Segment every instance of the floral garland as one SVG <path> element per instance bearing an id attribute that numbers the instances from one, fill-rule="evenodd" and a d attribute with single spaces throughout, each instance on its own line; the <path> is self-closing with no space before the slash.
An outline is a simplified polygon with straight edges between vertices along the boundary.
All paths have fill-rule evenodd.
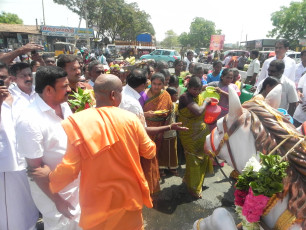
<path id="1" fill-rule="evenodd" d="M 288 162 L 282 162 L 281 156 L 275 155 L 264 155 L 260 153 L 261 164 L 260 164 L 254 156 L 248 161 L 241 175 L 239 175 L 238 180 L 236 184 L 235 198 L 236 211 L 242 220 L 242 225 L 249 230 L 255 230 L 259 229 L 259 221 L 269 201 L 272 196 L 283 191 L 283 185 L 282 181 L 286 174 L 286 170 L 288 166 Z"/>

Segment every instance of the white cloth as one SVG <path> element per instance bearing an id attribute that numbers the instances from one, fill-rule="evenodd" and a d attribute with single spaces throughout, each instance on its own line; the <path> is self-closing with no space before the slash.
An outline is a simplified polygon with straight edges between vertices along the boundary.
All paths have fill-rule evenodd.
<path id="1" fill-rule="evenodd" d="M 16 144 L 15 129 L 14 129 L 16 117 L 34 100 L 34 91 L 30 96 L 22 92 L 17 85 L 13 85 L 9 90 L 12 95 L 13 99 L 12 105 L 10 105 L 5 102 L 2 103 L 1 110 L 0 139 L 0 230 L 17 229 L 23 230 L 34 229 L 38 218 L 38 211 L 32 199 L 28 182 L 25 169 L 26 165 L 24 158 L 18 155 L 16 149 Z"/>
<path id="2" fill-rule="evenodd" d="M 224 60 L 223 62 L 224 66 L 227 66 L 229 63 L 232 57 L 233 56 L 227 56 Z"/>
<path id="3" fill-rule="evenodd" d="M 281 85 L 282 83 L 282 88 L 281 103 L 279 107 L 280 108 L 282 108 L 288 110 L 289 106 L 290 103 L 294 103 L 299 101 L 296 89 L 295 84 L 292 80 L 288 79 L 287 77 L 283 75 L 280 80 Z M 260 91 L 262 87 L 264 80 L 262 80 L 258 85 L 254 95 L 257 95 Z"/>
<path id="4" fill-rule="evenodd" d="M 184 59 L 184 61 L 188 62 L 187 63 L 186 70 L 184 71 L 188 71 L 189 69 L 189 64 L 192 62 L 196 62 L 196 60 L 194 57 L 190 62 L 189 60 L 186 56 Z"/>
<path id="5" fill-rule="evenodd" d="M 90 85 L 93 87 L 94 87 L 94 82 L 91 80 L 89 80 L 88 83 Z"/>
<path id="6" fill-rule="evenodd" d="M 295 82 L 295 76 L 296 64 L 294 60 L 292 58 L 285 56 L 282 60 L 284 61 L 285 65 L 285 69 L 283 75 L 287 76 L 286 77 L 294 82 Z M 260 73 L 257 79 L 257 81 L 255 85 L 256 86 L 263 80 L 268 77 L 268 70 L 270 63 L 274 60 L 276 60 L 276 56 L 275 56 L 266 60 L 263 65 Z"/>
<path id="7" fill-rule="evenodd" d="M 34 99 L 36 93 L 33 91 L 30 96 L 21 91 L 17 85 L 8 90 L 12 94 L 13 100 L 12 105 L 9 105 L 5 102 L 2 103 L 1 110 L 0 138 L 0 172 L 17 171 L 22 170 L 26 168 L 26 164 L 24 158 L 19 156 L 16 150 L 15 124 L 17 118 Z"/>
<path id="8" fill-rule="evenodd" d="M 260 70 L 260 63 L 257 57 L 255 60 L 254 58 L 251 62 L 247 71 L 247 76 L 253 76 L 255 72 L 256 73 L 258 74 Z"/>
<path id="9" fill-rule="evenodd" d="M 31 103 L 33 102 L 35 97 L 36 93 L 34 90 L 34 86 L 30 95 L 25 93 L 16 85 L 9 90 L 14 99 L 12 107 L 12 111 L 13 121 L 16 122 L 16 120 L 24 109 Z"/>
<path id="10" fill-rule="evenodd" d="M 302 109 L 302 105 L 306 105 L 306 74 L 304 74 L 300 79 L 298 83 L 298 87 L 296 88 L 301 88 L 303 92 L 302 104 L 299 104 L 296 109 L 294 114 L 293 118 L 299 122 L 302 123 L 306 121 L 306 111 L 305 113 Z"/>
<path id="11" fill-rule="evenodd" d="M 99 58 L 100 63 L 104 65 L 107 65 L 108 67 L 108 64 L 106 60 L 106 57 L 103 55 L 102 54 Z"/>
<path id="12" fill-rule="evenodd" d="M 0 230 L 32 230 L 36 229 L 36 223 L 39 217 L 37 209 L 33 201 L 31 194 L 27 177 L 26 170 L 19 171 L 5 172 L 0 172 Z"/>
<path id="13" fill-rule="evenodd" d="M 62 119 L 56 115 L 55 110 L 45 103 L 39 95 L 36 95 L 35 101 L 30 105 L 18 119 L 16 123 L 16 131 L 17 149 L 21 156 L 32 159 L 42 158 L 43 163 L 49 166 L 53 171 L 61 161 L 66 151 L 67 143 L 67 136 L 61 124 Z M 58 193 L 60 196 L 74 206 L 76 209 L 70 212 L 75 215 L 74 220 L 70 220 L 57 211 L 55 204 L 45 194 L 37 185 L 34 181 L 29 181 L 30 186 L 33 199 L 37 207 L 44 217 L 44 221 L 45 229 L 63 229 L 67 230 L 74 229 L 80 229 L 78 225 L 80 213 L 79 198 L 79 178 L 71 183 Z M 64 118 L 66 118 L 73 113 L 66 102 L 61 104 L 61 107 Z"/>
<path id="14" fill-rule="evenodd" d="M 129 111 L 133 113 L 139 117 L 143 117 L 144 120 L 144 112 L 142 107 L 139 101 L 140 95 L 138 92 L 128 85 L 127 85 L 123 87 L 122 94 L 122 98 L 119 108 Z M 146 124 L 145 125 L 146 127 Z"/>
<path id="15" fill-rule="evenodd" d="M 140 95 L 138 92 L 128 85 L 127 85 L 123 87 L 122 94 L 122 98 L 119 108 L 121 108 L 131 112 L 137 115 L 141 114 L 144 115 L 143 109 L 139 101 Z"/>
<path id="16" fill-rule="evenodd" d="M 303 66 L 302 62 L 298 63 L 300 64 L 296 64 L 295 80 L 296 85 L 298 85 L 300 79 L 305 72 L 306 70 L 306 66 Z"/>

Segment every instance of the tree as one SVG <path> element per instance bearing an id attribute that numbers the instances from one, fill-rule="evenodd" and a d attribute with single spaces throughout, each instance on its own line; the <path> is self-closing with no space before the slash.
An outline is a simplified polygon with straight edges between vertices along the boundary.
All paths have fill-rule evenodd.
<path id="1" fill-rule="evenodd" d="M 304 38 L 306 29 L 305 24 L 306 26 L 306 0 L 302 0 L 302 2 L 291 2 L 289 7 L 282 6 L 280 10 L 272 13 L 271 17 L 272 25 L 275 27 L 266 35 L 269 37 L 284 38 L 289 40 L 290 44 L 290 49 L 293 49 L 298 46 L 300 38 Z"/>
<path id="2" fill-rule="evenodd" d="M 161 42 L 161 46 L 163 46 L 165 48 L 170 48 L 170 49 L 174 47 L 178 47 L 179 45 L 178 36 L 173 30 L 169 30 L 164 34 L 166 35 L 165 39 Z"/>
<path id="3" fill-rule="evenodd" d="M 85 18 L 85 9 L 88 13 L 88 23 L 89 27 L 93 27 L 97 28 L 97 37 L 110 37 L 112 41 L 114 40 L 117 35 L 119 35 L 121 40 L 135 40 L 137 35 L 144 32 L 148 32 L 153 35 L 156 34 L 153 27 L 149 20 L 150 16 L 146 12 L 139 10 L 137 3 L 132 3 L 128 4 L 123 1 L 125 0 L 55 0 L 53 1 L 59 4 L 66 5 L 70 10 L 81 16 L 79 17 Z"/>
<path id="4" fill-rule="evenodd" d="M 3 11 L 0 15 L 0 23 L 15 24 L 23 24 L 23 20 L 21 19 L 15 14 L 4 12 Z"/>
<path id="5" fill-rule="evenodd" d="M 209 47 L 211 36 L 211 35 L 216 34 L 221 34 L 221 30 L 216 30 L 216 27 L 214 22 L 205 19 L 200 17 L 195 17 L 191 23 L 189 33 L 184 32 L 180 35 L 178 39 L 182 46 L 186 46 L 190 45 L 192 47 L 198 48 L 205 47 Z"/>

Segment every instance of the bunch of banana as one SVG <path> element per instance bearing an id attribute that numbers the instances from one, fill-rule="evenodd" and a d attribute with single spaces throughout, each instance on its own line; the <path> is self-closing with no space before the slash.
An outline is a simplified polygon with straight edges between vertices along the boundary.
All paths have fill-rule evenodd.
<path id="1" fill-rule="evenodd" d="M 133 56 L 129 58 L 124 59 L 132 65 L 135 65 L 135 57 Z"/>

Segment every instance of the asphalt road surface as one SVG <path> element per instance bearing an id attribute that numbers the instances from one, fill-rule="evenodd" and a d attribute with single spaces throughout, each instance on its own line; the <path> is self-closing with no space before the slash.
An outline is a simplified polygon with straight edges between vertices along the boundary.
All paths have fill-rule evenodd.
<path id="1" fill-rule="evenodd" d="M 219 166 L 214 166 L 214 175 L 206 176 L 203 186 L 202 199 L 197 200 L 191 197 L 182 181 L 185 169 L 185 165 L 184 164 L 180 170 L 179 168 L 179 177 L 168 174 L 166 178 L 161 181 L 161 191 L 156 202 L 153 203 L 155 207 L 151 209 L 144 207 L 143 211 L 143 215 L 145 227 L 146 230 L 191 230 L 194 222 L 198 219 L 207 217 L 218 207 L 224 207 L 231 213 L 235 220 L 236 224 L 238 224 L 237 215 L 235 214 L 234 195 L 234 187 L 228 182 L 230 181 L 234 183 L 234 180 L 225 178 L 218 167 Z M 226 165 L 222 169 L 228 177 L 232 170 L 232 168 Z"/>

